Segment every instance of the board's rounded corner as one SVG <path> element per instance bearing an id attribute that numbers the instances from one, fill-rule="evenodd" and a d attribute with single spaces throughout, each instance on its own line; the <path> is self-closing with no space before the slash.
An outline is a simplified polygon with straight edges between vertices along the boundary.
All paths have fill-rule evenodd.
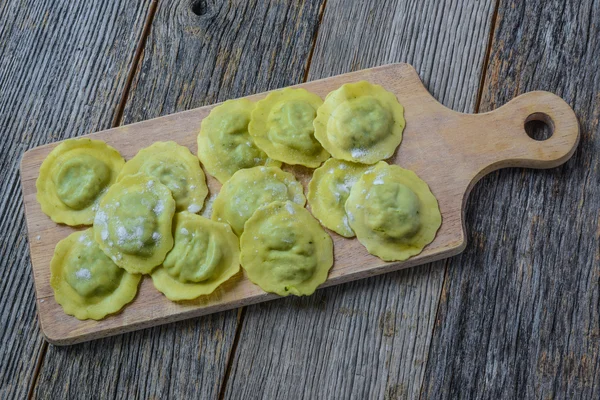
<path id="1" fill-rule="evenodd" d="M 71 343 L 62 338 L 55 338 L 50 335 L 42 328 L 41 331 L 43 337 L 45 341 L 55 346 L 66 346 L 70 344 Z"/>
<path id="2" fill-rule="evenodd" d="M 43 313 L 39 312 L 38 308 L 38 317 L 40 333 L 41 333 L 45 341 L 55 346 L 64 346 L 68 345 L 72 343 L 72 341 L 59 334 L 57 335 L 58 332 L 56 332 L 49 328 L 44 319 Z"/>

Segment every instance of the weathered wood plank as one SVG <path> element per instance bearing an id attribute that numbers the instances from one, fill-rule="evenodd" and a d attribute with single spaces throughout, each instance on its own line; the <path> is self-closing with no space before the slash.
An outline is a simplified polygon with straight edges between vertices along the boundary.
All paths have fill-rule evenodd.
<path id="1" fill-rule="evenodd" d="M 225 398 L 283 397 L 288 392 L 299 398 L 416 398 L 419 393 L 444 273 L 443 263 L 438 263 L 318 291 L 311 298 L 290 298 L 247 308 L 227 388 Z M 474 111 L 493 10 L 493 2 L 452 1 L 386 2 L 363 2 L 328 0 L 308 76 L 313 79 L 390 62 L 405 61 L 415 65 L 429 90 L 446 105 L 460 111 Z"/>
<path id="2" fill-rule="evenodd" d="M 160 2 L 132 88 L 123 118 L 123 123 L 130 123 L 227 99 L 301 82 L 319 18 L 320 1 L 293 2 L 279 1 L 221 1 L 200 3 L 193 8 L 203 15 L 198 16 L 191 12 L 189 0 Z M 214 398 L 218 396 L 238 323 L 238 312 L 232 311 L 68 348 L 49 348 L 48 355 L 53 361 L 44 364 L 35 394 L 58 398 L 65 396 L 78 397 L 94 394 L 99 397 L 140 398 Z M 115 381 L 114 388 L 107 388 L 106 381 Z"/>
<path id="3" fill-rule="evenodd" d="M 507 170 L 487 177 L 473 190 L 467 213 L 467 223 L 471 244 L 464 253 L 449 264 L 427 368 L 423 398 L 515 398 L 600 399 L 600 216 L 599 211 L 600 185 L 600 1 L 555 1 L 501 1 L 490 60 L 486 75 L 481 107 L 482 111 L 493 109 L 522 92 L 539 89 L 556 92 L 573 106 L 580 120 L 582 139 L 576 155 L 561 168 L 545 171 Z"/>
<path id="4" fill-rule="evenodd" d="M 41 144 L 110 127 L 112 118 L 120 99 L 137 42 L 141 33 L 148 4 L 144 1 L 108 1 L 100 3 L 80 3 L 68 1 L 41 2 L 8 0 L 0 2 L 0 230 L 0 272 L 0 399 L 26 398 L 43 342 L 35 319 L 35 305 L 18 172 L 19 161 L 24 151 Z"/>

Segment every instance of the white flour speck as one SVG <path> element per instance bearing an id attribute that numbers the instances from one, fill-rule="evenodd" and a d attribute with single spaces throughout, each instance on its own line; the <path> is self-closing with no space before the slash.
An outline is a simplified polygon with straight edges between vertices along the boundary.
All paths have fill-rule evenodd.
<path id="1" fill-rule="evenodd" d="M 196 185 L 191 185 L 190 184 L 189 189 L 192 190 L 196 189 Z"/>
<path id="2" fill-rule="evenodd" d="M 37 235 L 36 240 L 39 241 L 41 240 L 41 235 Z"/>
<path id="3" fill-rule="evenodd" d="M 367 155 L 367 151 L 364 149 L 356 148 L 351 150 L 351 154 L 353 158 L 358 158 L 358 159 Z"/>
<path id="4" fill-rule="evenodd" d="M 153 187 L 154 183 L 154 181 L 153 180 L 149 180 L 146 185 L 147 188 L 150 189 Z"/>
<path id="5" fill-rule="evenodd" d="M 161 214 L 164 210 L 164 204 L 162 200 L 159 200 L 155 206 L 153 210 L 156 215 L 157 215 Z"/>
<path id="6" fill-rule="evenodd" d="M 185 228 L 181 228 L 180 233 L 184 235 L 188 235 L 189 233 L 189 231 Z"/>
<path id="7" fill-rule="evenodd" d="M 98 211 L 96 214 L 94 223 L 97 224 L 106 224 L 107 222 L 107 216 L 105 212 L 103 211 Z"/>
<path id="8" fill-rule="evenodd" d="M 92 245 L 92 241 L 85 235 L 81 235 L 78 240 L 79 242 L 84 244 L 85 246 L 89 247 Z"/>
<path id="9" fill-rule="evenodd" d="M 285 206 L 287 211 L 291 214 L 295 214 L 295 211 L 291 203 L 287 202 L 286 202 Z"/>
<path id="10" fill-rule="evenodd" d="M 42 299 L 41 298 L 40 303 L 44 303 L 45 301 L 46 300 Z"/>
<path id="11" fill-rule="evenodd" d="M 192 213 L 197 213 L 202 208 L 199 205 L 195 204 L 190 204 L 188 207 L 188 211 Z"/>
<path id="12" fill-rule="evenodd" d="M 384 184 L 384 182 L 382 178 L 383 177 L 378 176 L 373 182 L 373 185 L 380 185 Z"/>
<path id="13" fill-rule="evenodd" d="M 348 194 L 353 186 L 356 182 L 357 181 L 357 177 L 355 176 L 349 175 L 347 176 L 346 176 L 343 182 L 337 184 L 336 187 L 338 193 L 343 194 Z"/>
<path id="14" fill-rule="evenodd" d="M 156 232 L 155 231 L 152 235 L 152 239 L 156 241 L 160 240 L 162 236 L 161 235 L 160 233 Z"/>
<path id="15" fill-rule="evenodd" d="M 77 270 L 75 274 L 78 279 L 82 279 L 87 280 L 91 279 L 91 273 L 89 270 L 85 268 L 80 268 L 82 269 Z"/>
<path id="16" fill-rule="evenodd" d="M 105 229 L 101 231 L 101 238 L 104 242 L 105 241 L 108 239 L 109 234 L 107 229 Z"/>
<path id="17" fill-rule="evenodd" d="M 123 241 L 127 239 L 128 237 L 128 235 L 127 231 L 124 226 L 119 226 L 117 229 L 117 234 L 119 241 Z"/>

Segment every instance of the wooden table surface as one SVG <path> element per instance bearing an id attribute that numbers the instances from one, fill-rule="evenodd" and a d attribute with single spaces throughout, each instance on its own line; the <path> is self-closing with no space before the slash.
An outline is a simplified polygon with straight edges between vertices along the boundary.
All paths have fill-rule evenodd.
<path id="1" fill-rule="evenodd" d="M 385 1 L 325 0 L 300 1 L 218 0 L 109 0 L 98 2 L 4 0 L 0 8 L 0 398 L 219 398 L 377 398 L 392 399 L 517 398 L 600 399 L 600 0 L 391 0 Z M 18 170 L 20 156 L 30 147 L 271 89 L 387 63 L 411 62 L 432 94 L 446 106 L 467 113 L 493 110 L 521 93 L 539 89 L 557 93 L 573 107 L 581 122 L 581 143 L 572 160 L 552 170 L 503 170 L 485 177 L 471 193 L 466 218 L 469 245 L 462 255 L 440 262 L 318 291 L 313 297 L 285 299 L 69 347 L 55 347 L 45 342 L 38 329 Z"/>

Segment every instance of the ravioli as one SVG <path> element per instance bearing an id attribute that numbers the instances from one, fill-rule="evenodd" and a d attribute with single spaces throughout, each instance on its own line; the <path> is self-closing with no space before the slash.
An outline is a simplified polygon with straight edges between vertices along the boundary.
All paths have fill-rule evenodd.
<path id="1" fill-rule="evenodd" d="M 126 176 L 133 175 L 141 172 L 167 186 L 175 199 L 177 212 L 186 210 L 193 213 L 197 213 L 202 209 L 208 190 L 204 173 L 200 167 L 198 160 L 187 148 L 172 141 L 157 142 L 148 147 L 141 150 L 130 160 L 126 163 L 116 181 L 120 181 Z"/>
<path id="2" fill-rule="evenodd" d="M 198 157 L 209 173 L 222 183 L 226 181 L 238 170 L 262 165 L 275 166 L 281 166 L 280 162 L 268 158 L 265 152 L 257 147 L 248 132 L 248 127 L 251 113 L 255 106 L 253 102 L 246 99 L 236 99 L 227 101 L 211 110 L 210 114 L 202 120 L 200 132 L 197 139 L 198 147 Z"/>
<path id="3" fill-rule="evenodd" d="M 345 206 L 351 226 L 360 242 L 367 248 L 368 252 L 386 261 L 402 261 L 421 252 L 426 245 L 433 241 L 442 221 L 438 203 L 427 184 L 413 172 L 394 165 L 389 165 L 381 161 L 373 168 L 364 173 L 351 190 Z"/>
<path id="4" fill-rule="evenodd" d="M 365 81 L 345 84 L 338 89 L 330 93 L 323 104 L 317 111 L 317 115 L 314 123 L 315 137 L 334 158 L 366 164 L 373 164 L 381 160 L 391 157 L 402 140 L 402 133 L 405 126 L 404 110 L 393 93 L 387 91 L 379 85 L 375 85 Z"/>
<path id="5" fill-rule="evenodd" d="M 144 174 L 139 174 L 126 176 L 112 186 L 100 203 L 94 222 L 94 236 L 100 247 L 117 265 L 131 273 L 140 273 L 147 274 L 155 267 L 162 263 L 167 253 L 173 246 L 173 238 L 171 230 L 173 217 L 175 210 L 175 202 L 170 191 L 166 186 Z"/>
<path id="6" fill-rule="evenodd" d="M 303 207 L 291 201 L 281 202 L 277 201 L 258 209 L 246 223 L 245 228 L 240 240 L 241 246 L 241 263 L 251 281 L 266 291 L 285 296 L 291 294 L 299 296 L 312 294 L 327 278 L 328 273 L 333 264 L 333 243 L 331 238 L 320 225 L 318 221 Z"/>
<path id="7" fill-rule="evenodd" d="M 275 201 L 281 201 L 290 200 L 302 206 L 307 202 L 303 192 L 303 188 L 293 175 L 276 167 L 254 167 L 249 169 L 244 169 L 237 172 L 224 184 L 213 203 L 212 220 L 229 223 L 237 236 L 241 235 L 244 229 L 245 222 L 250 218 L 257 208 Z"/>
<path id="8" fill-rule="evenodd" d="M 333 158 L 326 161 L 322 166 L 315 170 L 312 178 L 309 184 L 308 196 L 307 197 L 313 214 L 326 228 L 330 229 L 343 236 L 349 238 L 354 237 L 355 235 L 349 224 L 348 217 L 344 207 L 352 186 L 369 167 L 365 165 L 338 160 Z"/>
<path id="9" fill-rule="evenodd" d="M 162 265 L 152 272 L 151 277 L 156 288 L 172 301 L 189 300 L 212 293 L 217 287 L 240 271 L 238 238 L 232 231 L 228 224 L 216 222 L 198 215 L 187 212 L 182 212 L 175 215 L 174 238 L 174 247 L 168 254 Z"/>
<path id="10" fill-rule="evenodd" d="M 82 225 L 92 225 L 97 205 L 109 186 L 114 183 L 120 170 L 125 162 L 119 152 L 102 141 L 85 138 L 66 140 L 55 147 L 42 163 L 36 185 L 37 192 L 36 196 L 43 212 L 55 222 L 73 226 Z"/>
<path id="11" fill-rule="evenodd" d="M 292 165 L 300 164 L 312 168 L 316 168 L 331 155 L 327 152 L 315 138 L 313 123 L 317 110 L 323 102 L 320 97 L 303 89 L 293 89 L 288 88 L 268 94 L 263 100 L 257 102 L 256 107 L 252 112 L 248 129 L 256 144 L 260 148 L 271 158 Z"/>
<path id="12" fill-rule="evenodd" d="M 109 258 L 103 252 L 93 238 L 93 230 L 90 228 L 83 231 L 74 232 L 57 244 L 50 266 L 51 270 L 50 282 L 57 303 L 61 305 L 65 313 L 81 320 L 90 319 L 99 320 L 110 314 L 116 313 L 133 300 L 137 292 L 141 276 L 137 274 L 131 274 L 120 268 Z"/>

